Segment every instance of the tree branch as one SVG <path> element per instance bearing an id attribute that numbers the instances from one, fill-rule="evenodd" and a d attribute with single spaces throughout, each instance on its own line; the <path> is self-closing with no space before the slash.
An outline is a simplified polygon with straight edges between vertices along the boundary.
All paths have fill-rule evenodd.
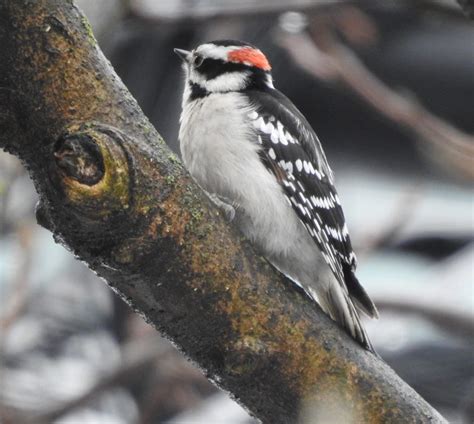
<path id="1" fill-rule="evenodd" d="M 442 417 L 401 380 L 385 363 L 362 349 L 306 298 L 258 256 L 236 230 L 229 227 L 190 178 L 145 117 L 98 48 L 87 21 L 69 0 L 0 0 L 0 146 L 20 157 L 29 171 L 41 198 L 37 213 L 39 221 L 53 232 L 55 239 L 69 248 L 103 278 L 133 308 L 170 339 L 205 371 L 208 377 L 230 392 L 256 416 L 266 423 L 295 423 L 301 406 L 310 402 L 335 408 L 343 401 L 357 422 L 445 422 Z"/>

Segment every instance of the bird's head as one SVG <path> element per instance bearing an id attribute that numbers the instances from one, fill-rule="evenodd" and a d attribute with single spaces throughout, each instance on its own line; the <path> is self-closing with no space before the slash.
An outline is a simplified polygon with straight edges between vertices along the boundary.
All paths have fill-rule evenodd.
<path id="1" fill-rule="evenodd" d="M 200 97 L 210 93 L 240 91 L 251 88 L 273 88 L 271 73 L 271 67 L 265 55 L 257 48 L 247 43 L 233 40 L 221 40 L 202 44 L 191 51 L 178 49 L 174 50 L 183 61 L 188 86 L 191 96 Z"/>

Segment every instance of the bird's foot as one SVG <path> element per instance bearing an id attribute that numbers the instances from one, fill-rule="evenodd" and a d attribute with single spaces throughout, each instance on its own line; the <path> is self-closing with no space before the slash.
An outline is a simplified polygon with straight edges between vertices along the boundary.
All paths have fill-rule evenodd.
<path id="1" fill-rule="evenodd" d="M 213 202 L 223 213 L 226 219 L 230 222 L 235 218 L 236 211 L 236 207 L 234 205 L 231 200 L 223 196 L 218 195 L 214 193 L 210 193 L 209 196 L 210 198 Z"/>

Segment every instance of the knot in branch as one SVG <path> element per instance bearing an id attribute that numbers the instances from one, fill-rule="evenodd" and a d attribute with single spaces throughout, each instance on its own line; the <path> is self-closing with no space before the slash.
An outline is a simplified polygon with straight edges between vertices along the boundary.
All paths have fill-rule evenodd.
<path id="1" fill-rule="evenodd" d="M 92 186 L 100 182 L 104 175 L 104 165 L 99 146 L 94 141 L 89 134 L 80 133 L 68 135 L 58 140 L 55 149 L 54 154 L 57 166 L 62 170 L 64 174 L 82 184 Z"/>
<path id="2" fill-rule="evenodd" d="M 54 172 L 55 176 L 54 181 L 58 182 L 69 206 L 73 206 L 80 214 L 90 219 L 101 221 L 111 216 L 117 216 L 129 209 L 132 196 L 132 188 L 128 155 L 124 145 L 125 136 L 116 129 L 108 126 L 92 123 L 71 126 L 56 142 L 53 150 L 55 168 Z"/>

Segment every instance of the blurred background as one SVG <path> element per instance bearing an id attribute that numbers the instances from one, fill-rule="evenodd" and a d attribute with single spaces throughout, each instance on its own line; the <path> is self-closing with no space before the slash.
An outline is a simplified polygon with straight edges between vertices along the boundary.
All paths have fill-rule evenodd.
<path id="1" fill-rule="evenodd" d="M 76 2 L 89 17 L 103 50 L 146 114 L 176 153 L 183 75 L 179 60 L 173 53 L 173 47 L 191 49 L 202 42 L 217 39 L 243 39 L 260 47 L 271 60 L 276 86 L 295 102 L 319 134 L 333 168 L 359 262 L 358 276 L 379 307 L 381 320 L 365 323 L 376 349 L 398 374 L 453 423 L 474 422 L 474 302 L 473 283 L 474 77 L 474 27 L 454 0 L 394 0 L 353 2 L 341 0 L 229 0 L 221 3 L 214 0 L 80 0 Z M 0 151 L 0 423 L 129 423 L 138 424 L 161 423 L 254 423 L 253 419 L 224 393 L 215 388 L 180 353 L 123 304 L 105 284 L 52 239 L 51 234 L 37 225 L 33 214 L 37 197 L 28 175 L 15 158 Z"/>

